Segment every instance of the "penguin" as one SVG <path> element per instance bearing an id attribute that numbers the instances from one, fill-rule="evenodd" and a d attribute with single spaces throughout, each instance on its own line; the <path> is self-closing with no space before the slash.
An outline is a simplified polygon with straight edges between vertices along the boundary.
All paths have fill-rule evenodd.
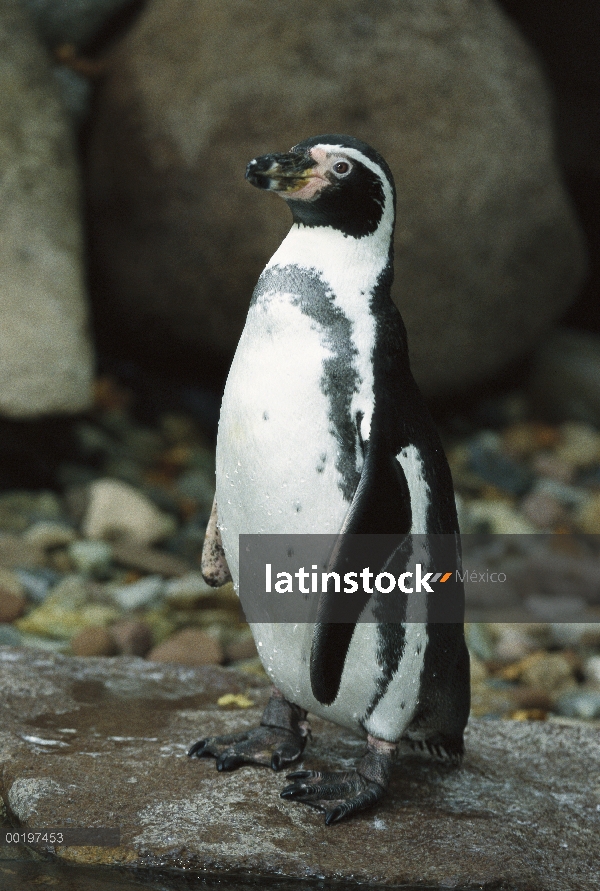
<path id="1" fill-rule="evenodd" d="M 239 534 L 328 534 L 339 536 L 386 534 L 450 539 L 455 568 L 460 566 L 460 539 L 451 474 L 434 422 L 411 374 L 405 327 L 391 296 L 396 195 L 392 172 L 381 155 L 366 143 L 346 135 L 328 134 L 305 139 L 287 152 L 256 157 L 247 165 L 246 180 L 255 187 L 281 196 L 292 211 L 292 228 L 267 264 L 258 281 L 227 380 L 221 406 L 216 455 L 216 493 L 202 554 L 202 572 L 208 584 L 219 586 L 231 579 L 239 593 Z M 228 771 L 243 765 L 263 765 L 279 771 L 301 758 L 310 733 L 309 712 L 366 736 L 366 750 L 353 768 L 342 772 L 299 770 L 290 772 L 280 797 L 321 810 L 328 826 L 374 805 L 383 798 L 400 742 L 458 764 L 464 752 L 463 735 L 469 712 L 469 661 L 462 621 L 434 622 L 427 605 L 419 621 L 357 621 L 365 603 L 358 598 L 345 622 L 326 621 L 337 595 L 325 593 L 315 623 L 250 624 L 261 660 L 274 685 L 259 727 L 234 735 L 201 739 L 189 748 L 189 756 L 215 758 L 218 771 Z"/>

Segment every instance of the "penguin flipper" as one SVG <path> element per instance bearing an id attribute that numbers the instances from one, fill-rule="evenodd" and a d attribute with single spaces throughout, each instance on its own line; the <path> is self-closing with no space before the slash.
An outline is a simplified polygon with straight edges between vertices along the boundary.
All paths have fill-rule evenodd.
<path id="1" fill-rule="evenodd" d="M 367 534 L 404 535 L 409 533 L 412 520 L 409 487 L 403 470 L 392 451 L 384 446 L 371 442 L 367 448 L 361 477 L 334 549 L 328 570 L 342 575 L 349 570 L 360 572 L 364 564 L 356 550 L 356 541 L 351 536 Z M 355 626 L 371 595 L 359 588 L 353 595 L 334 591 L 331 585 L 319 602 L 310 658 L 310 676 L 313 695 L 322 704 L 332 704 L 338 693 L 345 661 Z M 387 543 L 382 542 L 384 550 L 376 555 L 377 544 L 369 545 L 369 559 L 374 558 L 383 566 L 391 555 L 385 551 Z M 341 614 L 347 621 L 340 621 Z"/>
<path id="2" fill-rule="evenodd" d="M 201 562 L 201 572 L 206 583 L 213 587 L 219 587 L 232 580 L 231 574 L 227 562 L 218 525 L 216 495 L 207 527 L 203 546 Z"/>

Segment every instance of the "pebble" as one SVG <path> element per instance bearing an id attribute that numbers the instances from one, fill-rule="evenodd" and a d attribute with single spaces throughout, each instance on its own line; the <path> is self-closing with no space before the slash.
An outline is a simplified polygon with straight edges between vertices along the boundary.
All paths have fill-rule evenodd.
<path id="1" fill-rule="evenodd" d="M 560 440 L 560 435 L 556 428 L 548 425 L 529 421 L 521 421 L 507 427 L 502 434 L 502 446 L 509 457 L 520 460 L 531 457 L 536 451 L 545 448 L 554 447 Z"/>
<path id="2" fill-rule="evenodd" d="M 224 708 L 231 707 L 246 709 L 251 707 L 255 704 L 254 701 L 244 694 L 233 694 L 229 693 L 222 696 L 217 700 L 217 705 Z"/>
<path id="3" fill-rule="evenodd" d="M 513 689 L 512 694 L 517 707 L 523 709 L 537 709 L 545 711 L 550 711 L 553 707 L 553 700 L 547 691 L 536 687 L 528 686 L 520 686 Z"/>
<path id="4" fill-rule="evenodd" d="M 584 671 L 586 678 L 600 687 L 600 655 L 595 655 L 590 657 L 589 657 L 585 664 Z"/>
<path id="5" fill-rule="evenodd" d="M 522 659 L 537 649 L 537 644 L 530 635 L 518 627 L 503 627 L 497 631 L 498 635 L 494 649 L 494 657 L 505 662 L 512 662 Z"/>
<path id="6" fill-rule="evenodd" d="M 566 717 L 576 718 L 580 718 L 584 720 L 592 720 L 600 717 L 600 691 L 586 689 L 584 690 L 571 690 L 566 692 L 561 696 L 557 700 L 554 707 L 557 713 Z"/>
<path id="7" fill-rule="evenodd" d="M 141 493 L 126 483 L 112 479 L 102 479 L 90 484 L 90 498 L 83 525 L 83 531 L 86 538 L 99 539 L 121 537 L 133 539 L 139 544 L 148 545 L 153 544 L 173 534 L 176 527 L 175 520 L 170 516 L 163 513 Z"/>
<path id="8" fill-rule="evenodd" d="M 74 656 L 112 656 L 117 654 L 117 644 L 107 629 L 100 626 L 86 628 L 74 636 L 71 641 L 71 649 Z"/>
<path id="9" fill-rule="evenodd" d="M 28 597 L 35 602 L 40 603 L 46 598 L 53 586 L 57 584 L 59 577 L 57 573 L 52 570 L 45 568 L 40 568 L 36 570 L 29 570 L 19 569 L 15 570 L 15 575 L 21 583 Z"/>
<path id="10" fill-rule="evenodd" d="M 0 534 L 0 566 L 7 568 L 29 568 L 43 565 L 46 556 L 43 550 L 37 546 L 24 540 L 21 536 Z"/>
<path id="11" fill-rule="evenodd" d="M 26 598 L 21 594 L 16 594 L 9 591 L 0 589 L 0 623 L 11 623 L 18 619 L 24 614 L 26 607 Z"/>
<path id="12" fill-rule="evenodd" d="M 77 571 L 87 575 L 103 576 L 107 573 L 111 563 L 112 557 L 112 547 L 108 542 L 89 540 L 75 541 L 71 543 L 68 549 L 68 555 L 70 559 Z"/>
<path id="13" fill-rule="evenodd" d="M 183 609 L 193 607 L 202 600 L 215 595 L 215 589 L 207 584 L 203 578 L 201 572 L 190 572 L 183 576 L 169 581 L 165 586 L 165 597 L 167 602 L 170 606 L 182 608 Z"/>
<path id="14" fill-rule="evenodd" d="M 0 646 L 20 646 L 22 643 L 22 636 L 19 632 L 13 625 L 1 623 L 0 626 Z"/>
<path id="15" fill-rule="evenodd" d="M 582 532 L 595 535 L 600 533 L 600 494 L 594 494 L 589 500 L 578 512 L 575 517 L 575 521 Z"/>
<path id="16" fill-rule="evenodd" d="M 147 656 L 149 661 L 172 662 L 188 665 L 200 665 L 221 664 L 224 660 L 224 654 L 221 646 L 218 641 L 201 630 L 193 628 L 184 628 L 173 635 L 162 643 L 152 649 Z"/>
<path id="17" fill-rule="evenodd" d="M 575 507 L 585 505 L 589 500 L 590 494 L 584 490 L 575 486 L 564 484 L 548 478 L 542 478 L 537 480 L 532 489 L 532 492 L 548 494 L 567 507 Z"/>
<path id="18" fill-rule="evenodd" d="M 257 656 L 256 644 L 251 634 L 230 642 L 225 648 L 225 656 L 227 661 L 232 662 L 236 662 L 240 660 L 250 659 Z"/>
<path id="19" fill-rule="evenodd" d="M 505 492 L 515 495 L 522 495 L 527 491 L 533 481 L 533 475 L 529 469 L 517 463 L 495 448 L 491 448 L 487 441 L 479 437 L 469 444 L 469 469 L 486 482 Z"/>
<path id="20" fill-rule="evenodd" d="M 559 483 L 568 484 L 573 481 L 574 473 L 574 468 L 569 464 L 552 454 L 543 452 L 533 457 L 532 468 L 535 474 L 541 477 L 545 477 L 553 480 Z"/>
<path id="21" fill-rule="evenodd" d="M 23 598 L 26 594 L 26 589 L 17 573 L 7 569 L 5 569 L 0 566 L 0 600 L 7 593 Z"/>
<path id="22" fill-rule="evenodd" d="M 117 608 L 98 603 L 89 602 L 90 591 L 86 587 L 85 581 L 81 576 L 70 575 L 57 584 L 41 605 L 16 622 L 19 630 L 30 634 L 60 639 L 69 640 L 86 627 L 96 625 L 106 626 L 120 617 Z"/>
<path id="23" fill-rule="evenodd" d="M 152 631 L 148 624 L 142 621 L 123 619 L 110 626 L 109 631 L 116 645 L 119 654 L 143 657 L 150 651 L 153 643 L 153 638 Z"/>
<path id="24" fill-rule="evenodd" d="M 565 687 L 574 686 L 573 667 L 570 661 L 561 653 L 539 653 L 529 657 L 528 663 L 524 665 L 520 674 L 521 683 L 548 693 L 553 693 L 564 690 Z"/>
<path id="25" fill-rule="evenodd" d="M 484 527 L 478 531 L 487 531 L 497 534 L 531 534 L 537 531 L 533 524 L 518 513 L 511 505 L 498 501 L 473 500 L 468 505 L 467 510 L 470 527 Z M 472 528 L 468 531 L 477 531 Z"/>
<path id="26" fill-rule="evenodd" d="M 156 574 L 167 577 L 175 577 L 185 575 L 190 569 L 190 562 L 166 551 L 143 546 L 131 541 L 119 541 L 112 544 L 113 561 L 126 567 L 149 573 Z"/>
<path id="27" fill-rule="evenodd" d="M 159 576 L 149 576 L 135 582 L 124 585 L 112 587 L 110 592 L 113 600 L 119 604 L 124 610 L 133 610 L 148 606 L 153 602 L 158 600 L 164 591 L 164 580 Z"/>
<path id="28" fill-rule="evenodd" d="M 541 530 L 551 530 L 560 523 L 565 521 L 567 517 L 565 509 L 557 499 L 548 493 L 538 491 L 527 494 L 521 503 L 521 510 L 524 517 L 528 520 L 537 528 Z"/>
<path id="29" fill-rule="evenodd" d="M 465 637 L 468 649 L 478 658 L 486 661 L 492 659 L 494 655 L 494 644 L 489 630 L 486 624 L 482 623 L 468 623 L 465 628 Z"/>
<path id="30" fill-rule="evenodd" d="M 600 623 L 586 622 L 570 622 L 566 623 L 551 624 L 551 638 L 553 643 L 561 647 L 569 647 L 581 645 L 588 646 L 600 646 Z"/>
<path id="31" fill-rule="evenodd" d="M 600 435 L 592 426 L 579 422 L 568 422 L 561 425 L 562 442 L 557 448 L 555 452 L 557 458 L 567 464 L 578 469 L 587 468 L 598 463 L 600 459 Z"/>
<path id="32" fill-rule="evenodd" d="M 46 550 L 59 547 L 63 547 L 68 545 L 76 539 L 76 533 L 72 528 L 61 523 L 48 521 L 38 521 L 31 526 L 24 534 L 24 539 L 29 542 Z"/>

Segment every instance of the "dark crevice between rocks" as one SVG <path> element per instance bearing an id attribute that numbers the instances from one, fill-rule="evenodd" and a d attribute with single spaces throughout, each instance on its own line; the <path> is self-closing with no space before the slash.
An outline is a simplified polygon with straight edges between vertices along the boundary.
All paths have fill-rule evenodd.
<path id="1" fill-rule="evenodd" d="M 126 891 L 137 888 L 143 888 L 147 891 L 357 891 L 362 887 L 368 887 L 369 891 L 512 891 L 512 884 L 496 883 L 483 886 L 479 883 L 466 886 L 397 885 L 393 886 L 365 885 L 343 882 L 285 878 L 280 879 L 254 878 L 229 874 L 225 877 L 178 870 L 167 871 L 69 866 L 53 860 L 33 860 L 25 862 L 0 859 L 0 880 L 3 891 L 23 891 L 24 887 L 49 884 L 60 883 L 61 891 Z"/>

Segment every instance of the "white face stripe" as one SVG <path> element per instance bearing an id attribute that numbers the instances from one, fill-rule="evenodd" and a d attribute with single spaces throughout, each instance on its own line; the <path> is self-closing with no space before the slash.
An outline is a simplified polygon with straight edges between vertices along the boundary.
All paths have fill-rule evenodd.
<path id="1" fill-rule="evenodd" d="M 315 149 L 320 149 L 326 152 L 328 156 L 335 155 L 353 159 L 362 164 L 378 176 L 382 183 L 384 191 L 385 203 L 385 211 L 393 209 L 393 194 L 391 185 L 387 176 L 383 169 L 375 162 L 370 159 L 359 150 L 343 146 L 343 145 L 319 144 L 311 148 L 311 152 Z"/>

